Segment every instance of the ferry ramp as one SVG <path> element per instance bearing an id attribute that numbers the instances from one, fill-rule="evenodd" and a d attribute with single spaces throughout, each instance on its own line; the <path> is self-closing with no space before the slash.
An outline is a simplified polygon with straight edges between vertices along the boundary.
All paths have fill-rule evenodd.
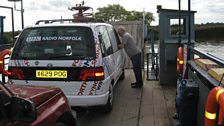
<path id="1" fill-rule="evenodd" d="M 135 81 L 134 75 L 132 69 L 127 69 L 125 72 L 126 75 L 124 80 L 118 82 L 114 90 L 114 105 L 113 110 L 109 113 L 103 113 L 96 109 L 91 109 L 84 111 L 78 112 L 78 120 L 79 126 L 173 126 L 172 118 L 175 112 L 175 98 L 176 92 L 174 86 L 161 86 L 158 81 L 147 81 L 144 77 L 144 83 L 143 88 L 131 88 L 131 82 Z"/>

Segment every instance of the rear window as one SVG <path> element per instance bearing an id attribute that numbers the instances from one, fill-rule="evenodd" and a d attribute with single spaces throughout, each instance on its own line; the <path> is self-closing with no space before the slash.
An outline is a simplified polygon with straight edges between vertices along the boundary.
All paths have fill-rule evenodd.
<path id="1" fill-rule="evenodd" d="M 87 27 L 42 27 L 40 28 L 32 28 L 24 30 L 18 40 L 14 48 L 12 56 L 12 59 L 17 59 L 17 60 L 21 59 L 32 60 L 65 60 L 82 59 L 86 59 L 86 58 L 90 59 L 95 58 L 95 47 L 93 34 L 91 29 Z"/>

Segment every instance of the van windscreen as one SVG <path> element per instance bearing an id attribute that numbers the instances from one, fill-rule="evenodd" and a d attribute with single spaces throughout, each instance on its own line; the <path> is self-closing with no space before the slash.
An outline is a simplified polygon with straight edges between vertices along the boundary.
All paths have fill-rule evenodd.
<path id="1" fill-rule="evenodd" d="M 91 29 L 87 27 L 73 27 L 69 26 L 71 27 L 45 27 L 33 28 L 25 29 L 21 34 L 17 41 L 13 51 L 12 58 L 13 59 L 20 60 L 24 59 L 29 60 L 65 60 L 82 59 L 86 59 L 86 58 L 90 59 L 95 58 L 96 53 L 95 52 L 95 46 L 93 34 Z"/>

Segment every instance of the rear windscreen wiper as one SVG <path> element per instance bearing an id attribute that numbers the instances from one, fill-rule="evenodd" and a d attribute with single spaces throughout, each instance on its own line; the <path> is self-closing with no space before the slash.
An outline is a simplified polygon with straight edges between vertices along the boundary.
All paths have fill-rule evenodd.
<path id="1" fill-rule="evenodd" d="M 58 59 L 63 58 L 63 59 L 66 58 L 72 59 L 71 58 L 79 59 L 83 58 L 81 59 L 85 58 L 85 56 L 73 55 L 55 55 L 57 56 L 52 56 L 48 58 L 51 59 L 55 59 L 60 58 Z"/>

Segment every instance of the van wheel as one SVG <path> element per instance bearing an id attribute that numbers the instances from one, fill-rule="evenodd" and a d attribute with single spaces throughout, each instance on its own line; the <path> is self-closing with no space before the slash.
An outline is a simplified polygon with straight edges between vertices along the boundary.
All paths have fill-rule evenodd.
<path id="1" fill-rule="evenodd" d="M 125 70 L 123 68 L 121 76 L 120 75 L 119 80 L 124 80 L 125 78 Z"/>
<path id="2" fill-rule="evenodd" d="M 114 98 L 113 93 L 113 85 L 111 84 L 109 88 L 109 95 L 107 103 L 104 107 L 103 105 L 102 112 L 108 113 L 111 112 L 111 111 L 113 107 L 113 96 Z"/>
<path id="3" fill-rule="evenodd" d="M 68 126 L 64 123 L 62 122 L 58 122 L 54 125 L 57 126 Z"/>

